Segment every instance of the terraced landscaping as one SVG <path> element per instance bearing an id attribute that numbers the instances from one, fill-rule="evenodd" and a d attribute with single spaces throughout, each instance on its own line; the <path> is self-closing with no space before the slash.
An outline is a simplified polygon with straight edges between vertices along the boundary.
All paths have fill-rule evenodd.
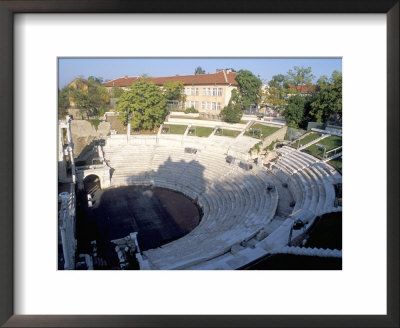
<path id="1" fill-rule="evenodd" d="M 254 137 L 259 139 L 263 139 L 280 129 L 279 127 L 265 126 L 267 125 L 260 124 L 256 123 L 258 124 L 255 124 L 247 131 L 245 133 L 246 136 Z M 260 132 L 261 130 L 261 134 L 260 136 Z"/>
<path id="2" fill-rule="evenodd" d="M 342 146 L 342 138 L 337 136 L 330 136 L 326 138 L 317 143 L 310 146 L 303 150 L 304 151 L 310 154 L 319 158 L 323 157 L 324 150 L 321 148 L 317 146 L 317 144 L 321 144 L 325 146 L 327 151 L 331 150 L 338 147 Z"/>
<path id="3" fill-rule="evenodd" d="M 241 132 L 236 130 L 222 129 L 217 129 L 215 135 L 231 137 L 237 137 L 240 133 Z"/>
<path id="4" fill-rule="evenodd" d="M 292 145 L 289 145 L 294 148 L 300 147 L 303 146 L 312 141 L 319 138 L 321 135 L 317 133 L 312 132 L 308 134 L 307 135 L 300 139 L 300 143 L 299 141 L 294 142 Z"/>
<path id="5" fill-rule="evenodd" d="M 189 131 L 188 135 L 196 136 L 201 137 L 207 137 L 211 134 L 214 129 L 215 128 L 197 126 L 192 126 Z M 192 129 L 195 129 L 194 134 Z"/>
<path id="6" fill-rule="evenodd" d="M 164 125 L 163 127 L 163 131 L 162 133 L 179 134 L 184 134 L 187 128 L 187 125 Z M 168 129 L 169 127 L 169 132 L 163 132 L 165 131 Z"/>
<path id="7" fill-rule="evenodd" d="M 328 162 L 327 163 L 333 166 L 339 170 L 340 170 L 341 173 L 342 169 L 342 157 L 341 157 L 334 159 Z"/>

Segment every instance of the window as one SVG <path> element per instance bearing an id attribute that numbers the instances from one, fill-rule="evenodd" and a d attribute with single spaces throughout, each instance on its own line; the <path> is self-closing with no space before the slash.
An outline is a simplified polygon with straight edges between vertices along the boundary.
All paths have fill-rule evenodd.
<path id="1" fill-rule="evenodd" d="M 206 88 L 202 88 L 202 96 L 206 96 L 207 94 L 207 89 Z"/>
<path id="2" fill-rule="evenodd" d="M 217 88 L 213 88 L 212 93 L 213 96 L 217 96 Z"/>
<path id="3" fill-rule="evenodd" d="M 222 96 L 222 88 L 218 88 L 218 96 Z"/>
<path id="4" fill-rule="evenodd" d="M 202 107 L 201 107 L 204 111 L 206 108 L 206 102 L 203 101 L 202 103 Z M 203 90 L 205 90 L 204 88 Z"/>
<path id="5" fill-rule="evenodd" d="M 199 88 L 195 88 L 195 95 L 198 96 L 199 94 Z"/>
<path id="6" fill-rule="evenodd" d="M 211 108 L 211 103 L 209 102 L 207 102 L 207 110 L 210 110 Z"/>
<path id="7" fill-rule="evenodd" d="M 211 89 L 212 88 L 207 88 L 207 96 L 211 96 L 211 91 L 212 93 Z"/>
<path id="8" fill-rule="evenodd" d="M 195 88 L 191 88 L 191 95 L 195 95 Z"/>
<path id="9" fill-rule="evenodd" d="M 215 109 L 220 110 L 221 108 L 221 104 L 219 101 L 217 104 L 217 108 Z"/>
<path id="10" fill-rule="evenodd" d="M 216 110 L 216 102 L 212 102 L 212 110 Z"/>

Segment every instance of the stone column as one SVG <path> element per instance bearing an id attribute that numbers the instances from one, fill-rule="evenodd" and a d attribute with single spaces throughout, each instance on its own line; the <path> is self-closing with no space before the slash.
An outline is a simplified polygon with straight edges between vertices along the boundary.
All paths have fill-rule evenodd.
<path id="1" fill-rule="evenodd" d="M 68 125 L 67 129 L 68 149 L 69 154 L 71 163 L 72 180 L 74 184 L 76 181 L 76 172 L 74 159 L 73 148 L 74 146 L 72 141 L 71 126 L 71 117 L 67 115 L 66 120 Z"/>
<path id="2" fill-rule="evenodd" d="M 70 235 L 73 231 L 72 227 L 67 225 L 71 225 L 69 214 L 69 208 L 68 202 L 71 196 L 68 192 L 63 192 L 59 194 L 59 199 L 61 202 L 59 226 L 63 251 L 64 259 L 65 260 L 64 267 L 66 270 L 74 268 L 74 248 L 75 250 L 74 237 L 76 236 Z"/>
<path id="3" fill-rule="evenodd" d="M 64 150 L 63 133 L 63 129 L 59 124 L 58 133 L 58 172 L 59 180 L 62 181 L 66 181 L 67 177 L 66 163 L 65 158 Z"/>
<path id="4" fill-rule="evenodd" d="M 130 119 L 128 120 L 127 131 L 127 138 L 128 142 L 130 140 L 131 128 Z"/>

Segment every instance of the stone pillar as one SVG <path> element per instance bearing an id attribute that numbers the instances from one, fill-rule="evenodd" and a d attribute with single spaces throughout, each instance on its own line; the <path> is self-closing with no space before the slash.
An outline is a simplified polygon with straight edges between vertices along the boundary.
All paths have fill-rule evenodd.
<path id="1" fill-rule="evenodd" d="M 71 126 L 71 117 L 67 115 L 66 120 L 68 125 L 67 130 L 68 148 L 68 150 L 71 162 L 71 166 L 72 178 L 73 183 L 77 182 L 76 181 L 76 172 L 74 159 L 73 148 L 74 146 L 72 141 Z"/>
<path id="2" fill-rule="evenodd" d="M 127 130 L 127 139 L 129 142 L 130 138 L 131 132 L 131 127 L 130 120 L 128 121 Z"/>
<path id="3" fill-rule="evenodd" d="M 63 134 L 63 128 L 59 126 L 58 131 L 58 172 L 59 180 L 62 181 L 66 181 L 67 179 L 67 167 L 65 159 L 64 149 Z"/>
<path id="4" fill-rule="evenodd" d="M 71 197 L 71 194 L 67 192 L 63 192 L 59 194 L 59 199 L 61 203 L 60 211 L 59 216 L 59 226 L 63 251 L 64 261 L 64 269 L 68 270 L 70 269 L 74 269 L 74 263 L 76 246 L 76 242 L 74 234 L 75 229 L 73 219 L 70 215 L 69 206 L 69 201 Z"/>

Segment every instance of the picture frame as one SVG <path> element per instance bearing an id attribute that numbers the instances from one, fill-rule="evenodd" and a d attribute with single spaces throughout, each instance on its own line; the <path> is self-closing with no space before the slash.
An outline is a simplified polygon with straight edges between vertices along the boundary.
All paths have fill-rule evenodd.
<path id="1" fill-rule="evenodd" d="M 0 102 L 2 117 L 0 121 L 0 145 L 3 153 L 0 159 L 0 182 L 1 180 L 0 199 L 2 213 L 0 221 L 0 304 L 0 323 L 6 327 L 51 327 L 55 326 L 74 327 L 107 327 L 111 326 L 126 327 L 166 326 L 187 327 L 207 326 L 288 327 L 299 327 L 303 326 L 316 327 L 399 327 L 399 287 L 398 283 L 399 253 L 399 137 L 398 133 L 399 123 L 399 0 L 371 1 L 352 0 L 348 1 L 327 0 L 321 1 L 316 0 L 304 1 L 294 0 L 276 1 L 242 1 L 216 2 L 207 1 L 188 3 L 180 0 L 170 1 L 157 0 L 145 1 L 115 1 L 109 0 L 87 2 L 81 1 L 18 1 L 2 0 L 0 4 L 0 79 L 1 83 Z M 14 154 L 13 140 L 14 126 L 10 124 L 13 120 L 13 15 L 19 13 L 122 13 L 132 13 L 385 13 L 387 17 L 387 176 L 387 315 L 349 316 L 330 315 L 324 316 L 295 315 L 289 316 L 273 315 L 205 316 L 201 315 L 189 316 L 170 315 L 154 316 L 137 315 L 101 316 L 79 315 L 14 315 L 13 228 L 13 203 L 15 199 L 13 184 L 14 168 L 13 158 Z"/>

